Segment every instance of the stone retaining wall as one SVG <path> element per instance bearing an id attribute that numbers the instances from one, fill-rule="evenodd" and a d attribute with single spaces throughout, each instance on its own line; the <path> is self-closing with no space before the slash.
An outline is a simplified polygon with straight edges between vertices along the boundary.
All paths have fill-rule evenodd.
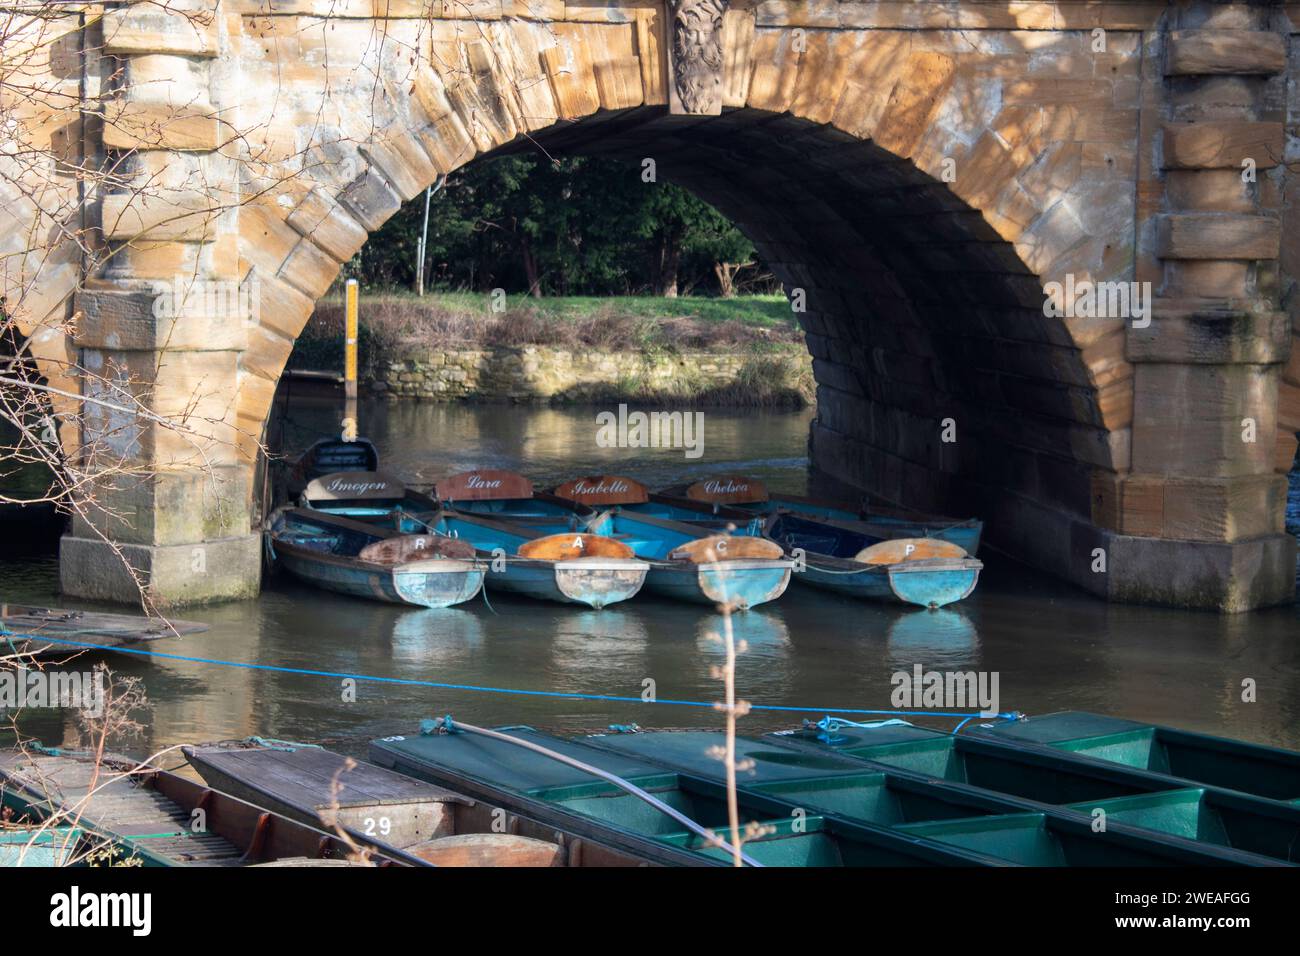
<path id="1" fill-rule="evenodd" d="M 653 353 L 582 351 L 541 346 L 457 350 L 418 348 L 401 357 L 372 361 L 370 375 L 361 385 L 394 401 L 407 398 L 435 401 L 473 400 L 527 402 L 575 402 L 616 396 L 693 398 L 757 381 L 756 399 L 784 386 L 795 392 L 799 380 L 811 381 L 811 355 L 802 350 L 742 354 L 694 353 Z"/>

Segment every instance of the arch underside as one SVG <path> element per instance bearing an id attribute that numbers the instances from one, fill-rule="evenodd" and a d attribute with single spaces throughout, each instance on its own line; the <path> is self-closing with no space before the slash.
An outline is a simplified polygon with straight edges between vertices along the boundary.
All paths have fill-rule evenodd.
<path id="1" fill-rule="evenodd" d="M 806 120 L 749 109 L 726 110 L 720 117 L 673 118 L 652 107 L 549 128 L 504 149 L 602 155 L 627 160 L 627 176 L 640 175 L 642 158 L 654 158 L 660 175 L 689 189 L 722 211 L 751 239 L 792 296 L 807 305 L 797 319 L 803 324 L 817 382 L 818 410 L 809 440 L 812 463 L 829 490 L 841 483 L 908 507 L 987 518 L 994 542 L 1066 574 L 1072 523 L 1091 523 L 1093 475 L 1126 468 L 1131 388 L 1122 354 L 1123 331 L 1106 325 L 1081 348 L 1078 330 L 1044 314 L 1042 281 L 1025 266 L 1016 250 L 948 186 L 874 144 Z"/>

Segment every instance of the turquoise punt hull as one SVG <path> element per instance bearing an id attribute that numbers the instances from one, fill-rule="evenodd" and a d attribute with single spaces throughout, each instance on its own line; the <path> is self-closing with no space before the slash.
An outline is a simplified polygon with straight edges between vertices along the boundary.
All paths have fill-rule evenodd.
<path id="1" fill-rule="evenodd" d="M 982 522 L 977 519 L 958 520 L 929 515 L 912 517 L 868 508 L 856 512 L 848 509 L 827 506 L 795 496 L 774 495 L 763 506 L 769 514 L 779 510 L 785 510 L 806 516 L 848 522 L 862 526 L 862 530 L 882 538 L 925 537 L 947 541 L 962 547 L 971 557 L 977 554 L 982 535 Z"/>
<path id="2" fill-rule="evenodd" d="M 486 584 L 489 590 L 513 593 L 534 599 L 585 605 L 597 609 L 631 599 L 640 591 L 647 578 L 648 565 L 640 560 L 586 557 L 557 561 L 523 559 L 516 554 L 520 546 L 551 531 L 531 525 L 516 532 L 504 523 L 472 521 L 454 513 L 444 512 L 433 526 L 433 532 L 460 538 L 472 545 L 489 568 Z M 554 533 L 570 530 L 566 520 Z"/>
<path id="3" fill-rule="evenodd" d="M 43 830 L 23 829 L 0 831 L 0 868 L 31 867 L 58 867 L 66 865 L 73 859 L 81 833 L 80 829 L 73 827 L 50 827 Z"/>
<path id="4" fill-rule="evenodd" d="M 646 578 L 646 590 L 671 599 L 714 606 L 723 605 L 745 610 L 776 599 L 784 593 L 789 584 L 793 562 L 737 561 L 724 564 L 685 565 L 678 567 L 652 566 Z"/>
<path id="5" fill-rule="evenodd" d="M 458 500 L 451 503 L 450 507 L 457 512 L 511 520 L 539 518 L 565 517 L 584 511 L 580 506 L 568 504 L 546 497 L 533 497 L 516 499 L 474 499 Z"/>
<path id="6" fill-rule="evenodd" d="M 417 503 L 398 503 L 391 507 L 358 505 L 329 506 L 320 504 L 311 506 L 313 510 L 328 514 L 347 518 L 406 534 L 417 534 L 425 531 L 430 521 L 436 517 L 437 512 Z"/>
<path id="7" fill-rule="evenodd" d="M 351 567 L 277 547 L 276 556 L 291 574 L 309 584 L 344 595 L 428 608 L 443 608 L 466 602 L 477 595 L 485 582 L 485 570 L 481 563 L 443 559 L 435 562 L 421 562 L 414 568 Z"/>
<path id="8" fill-rule="evenodd" d="M 864 728 L 842 727 L 829 734 L 813 729 L 764 737 L 776 745 L 815 754 L 850 756 L 875 769 L 888 769 L 925 779 L 945 780 L 1051 806 L 1089 820 L 1106 818 L 1108 831 L 1122 826 L 1163 838 L 1181 840 L 1217 854 L 1236 853 L 1251 865 L 1300 864 L 1300 807 L 1284 802 L 1041 746 L 997 740 L 983 733 L 954 735 L 898 724 Z"/>
<path id="9" fill-rule="evenodd" d="M 771 517 L 784 510 L 805 517 L 843 522 L 858 526 L 859 530 L 882 539 L 903 538 L 933 538 L 956 544 L 973 557 L 977 554 L 981 541 L 983 524 L 979 519 L 958 520 L 939 516 L 907 513 L 901 514 L 869 508 L 858 510 L 832 506 L 799 496 L 772 494 L 766 502 L 728 504 L 724 510 L 748 512 Z M 672 502 L 672 495 L 657 496 L 667 502 Z M 676 520 L 693 520 L 688 517 Z"/>
<path id="10" fill-rule="evenodd" d="M 972 781 L 866 760 L 850 745 L 852 755 L 814 746 L 787 746 L 787 739 L 808 740 L 810 735 L 781 733 L 758 738 L 740 737 L 736 739 L 736 760 L 749 768 L 737 774 L 741 791 L 771 795 L 801 807 L 807 812 L 833 816 L 979 852 L 1010 864 L 1044 866 L 1277 865 L 1275 860 L 1190 836 L 1130 824 L 1094 831 L 1090 810 L 989 788 L 990 780 Z M 679 772 L 721 781 L 725 769 L 711 753 L 725 741 L 718 732 L 653 732 L 647 733 L 599 735 L 580 739 L 625 760 L 642 760 Z M 879 733 L 883 748 L 946 735 L 895 723 L 860 733 L 867 738 Z M 1033 765 L 1008 765 L 1008 775 L 1036 775 Z M 1180 792 L 1160 796 L 1169 805 L 1185 804 L 1187 795 Z M 1084 778 L 1084 786 L 1103 787 L 1106 781 Z"/>
<path id="11" fill-rule="evenodd" d="M 1011 724 L 974 728 L 973 734 L 994 740 L 1053 748 L 1064 752 L 1185 780 L 1192 784 L 1206 784 L 1300 806 L 1300 753 L 1157 725 L 1080 712 L 1065 712 L 1024 719 Z"/>
<path id="12" fill-rule="evenodd" d="M 470 797 L 664 865 L 725 866 L 732 862 L 726 851 L 708 845 L 669 816 L 591 774 L 504 742 L 460 733 L 390 737 L 370 743 L 371 762 L 456 791 Z M 762 821 L 767 832 L 744 842 L 745 853 L 766 866 L 998 866 L 1007 864 L 990 856 L 830 815 L 804 812 L 797 804 L 764 793 L 741 792 L 738 802 L 742 820 Z M 702 825 L 724 833 L 727 818 L 725 787 L 717 781 L 688 773 L 678 773 L 637 757 L 612 754 L 579 741 L 560 739 L 521 726 L 500 729 L 602 769 L 635 784 Z"/>
<path id="13" fill-rule="evenodd" d="M 934 558 L 877 565 L 852 560 L 861 551 L 884 540 L 854 523 L 829 523 L 808 516 L 788 514 L 775 515 L 766 533 L 788 552 L 803 551 L 805 567 L 794 577 L 798 583 L 859 598 L 900 603 L 929 608 L 939 608 L 967 598 L 975 590 L 982 564 L 973 558 Z"/>
<path id="14" fill-rule="evenodd" d="M 927 567 L 882 566 L 865 568 L 859 571 L 837 570 L 817 566 L 817 562 L 831 564 L 824 555 L 809 554 L 807 567 L 796 578 L 798 583 L 863 599 L 901 603 L 931 608 L 938 608 L 963 600 L 975 590 L 980 569 L 959 561 L 912 562 L 931 565 Z"/>
<path id="15" fill-rule="evenodd" d="M 364 547 L 393 536 L 394 532 L 322 514 L 321 520 L 313 519 L 314 511 L 299 510 L 276 515 L 267 536 L 276 559 L 288 572 L 308 584 L 344 595 L 424 608 L 444 608 L 470 600 L 477 595 L 484 585 L 486 566 L 483 562 L 448 558 L 416 560 L 390 565 L 361 560 L 357 555 Z"/>
<path id="16" fill-rule="evenodd" d="M 788 587 L 795 562 L 786 558 L 739 559 L 697 564 L 669 559 L 669 554 L 679 547 L 713 532 L 695 525 L 631 513 L 620 509 L 599 515 L 586 523 L 589 532 L 614 538 L 630 546 L 638 557 L 651 563 L 646 580 L 646 590 L 671 599 L 714 606 L 727 605 L 740 609 L 747 609 L 778 599 Z M 737 528 L 735 534 L 746 538 L 746 530 Z"/>

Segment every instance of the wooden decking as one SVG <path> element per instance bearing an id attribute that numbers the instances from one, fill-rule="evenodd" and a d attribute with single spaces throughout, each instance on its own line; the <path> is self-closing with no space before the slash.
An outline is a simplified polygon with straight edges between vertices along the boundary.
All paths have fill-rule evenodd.
<path id="1" fill-rule="evenodd" d="M 39 813 L 63 812 L 67 815 L 58 822 L 73 824 L 108 838 L 121 837 L 126 849 L 150 863 L 200 865 L 243 865 L 245 852 L 212 832 L 193 832 L 191 813 L 139 777 L 130 777 L 103 766 L 96 777 L 93 762 L 61 756 L 46 756 L 13 752 L 0 754 L 0 789 L 7 804 L 15 800 L 30 804 Z"/>
<path id="2" fill-rule="evenodd" d="M 113 648 L 142 645 L 157 639 L 206 631 L 209 625 L 185 620 L 169 620 L 133 615 L 41 607 L 4 602 L 0 604 L 0 656 L 13 653 L 32 659 L 70 656 L 88 649 L 76 645 L 83 643 Z"/>
<path id="3" fill-rule="evenodd" d="M 358 760 L 348 769 L 346 757 L 319 748 L 300 746 L 289 749 L 223 746 L 195 748 L 189 755 L 241 782 L 255 781 L 258 788 L 288 807 L 315 813 L 335 805 L 339 808 L 392 806 L 425 803 L 471 803 L 467 798 L 446 789 Z"/>

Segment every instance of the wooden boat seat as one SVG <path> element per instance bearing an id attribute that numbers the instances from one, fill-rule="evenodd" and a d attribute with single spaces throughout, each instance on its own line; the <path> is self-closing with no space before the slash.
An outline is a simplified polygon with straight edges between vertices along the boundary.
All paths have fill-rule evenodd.
<path id="1" fill-rule="evenodd" d="M 600 535 L 584 533 L 562 533 L 543 537 L 524 543 L 517 551 L 521 557 L 535 560 L 562 561 L 588 557 L 630 559 L 636 557 L 633 549 L 627 544 Z"/>
<path id="2" fill-rule="evenodd" d="M 467 541 L 428 534 L 422 535 L 404 535 L 374 542 L 362 548 L 358 555 L 360 560 L 385 566 L 394 566 L 416 560 L 439 558 L 470 560 L 475 557 L 475 548 Z"/>
<path id="3" fill-rule="evenodd" d="M 499 866 L 504 867 L 554 867 L 566 865 L 566 849 L 557 844 L 533 838 L 510 834 L 488 833 L 470 833 L 436 839 L 406 847 L 405 852 L 435 865 L 447 867 Z"/>
<path id="4" fill-rule="evenodd" d="M 774 559 L 783 557 L 784 551 L 780 545 L 766 538 L 747 536 L 713 535 L 690 541 L 677 547 L 669 553 L 668 559 L 686 561 L 695 564 L 713 563 L 721 560 L 750 559 Z"/>
<path id="5" fill-rule="evenodd" d="M 875 565 L 885 565 L 918 560 L 942 558 L 964 558 L 968 556 L 965 550 L 958 545 L 938 539 L 928 538 L 901 538 L 883 541 L 863 549 L 852 559 L 858 562 Z"/>

